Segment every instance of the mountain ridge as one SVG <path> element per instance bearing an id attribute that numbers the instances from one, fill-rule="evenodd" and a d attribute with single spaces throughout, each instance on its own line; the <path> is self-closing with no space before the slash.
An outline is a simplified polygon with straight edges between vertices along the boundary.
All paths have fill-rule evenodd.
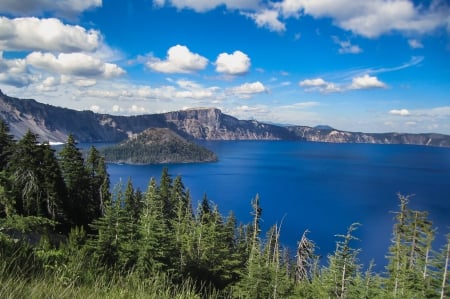
<path id="1" fill-rule="evenodd" d="M 317 127 L 299 126 L 283 126 L 265 123 L 254 120 L 240 120 L 234 117 L 223 113 L 218 108 L 206 108 L 190 109 L 157 114 L 149 114 L 130 116 L 120 116 L 95 113 L 91 111 L 79 111 L 40 103 L 33 99 L 21 99 L 7 96 L 0 91 L 0 119 L 7 121 L 11 134 L 17 139 L 21 138 L 29 129 L 39 135 L 43 141 L 58 142 L 64 142 L 69 134 L 73 134 L 78 142 L 118 142 L 136 135 L 149 128 L 168 128 L 186 139 L 209 140 L 294 140 L 318 142 L 349 143 L 400 144 L 409 144 L 433 146 L 450 147 L 450 135 L 431 133 L 414 134 L 408 133 L 370 133 L 342 131 L 323 125 Z"/>

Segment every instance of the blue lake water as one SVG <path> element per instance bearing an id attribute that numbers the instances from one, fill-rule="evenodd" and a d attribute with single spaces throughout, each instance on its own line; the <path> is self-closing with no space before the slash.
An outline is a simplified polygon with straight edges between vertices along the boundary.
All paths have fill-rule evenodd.
<path id="1" fill-rule="evenodd" d="M 373 258 L 379 270 L 383 269 L 392 233 L 394 212 L 398 209 L 397 193 L 412 194 L 410 207 L 419 210 L 428 210 L 438 232 L 435 247 L 443 244 L 445 233 L 449 232 L 450 220 L 450 149 L 402 145 L 338 144 L 274 141 L 219 141 L 201 143 L 218 154 L 220 160 L 215 163 L 156 165 L 137 166 L 108 164 L 112 185 L 131 178 L 134 185 L 144 191 L 151 177 L 159 178 L 163 167 L 168 167 L 172 176 L 181 175 L 185 185 L 190 191 L 195 205 L 200 201 L 205 193 L 211 201 L 217 205 L 224 216 L 232 209 L 240 222 L 247 223 L 251 221 L 251 199 L 259 194 L 263 211 L 262 218 L 264 231 L 276 223 L 281 224 L 281 242 L 295 251 L 297 242 L 306 228 L 310 231 L 309 236 L 319 247 L 318 252 L 324 257 L 335 250 L 336 234 L 345 234 L 348 226 L 356 221 L 362 225 L 354 234 L 361 240 L 354 243 L 354 247 L 361 248 L 360 261 L 366 266 Z"/>

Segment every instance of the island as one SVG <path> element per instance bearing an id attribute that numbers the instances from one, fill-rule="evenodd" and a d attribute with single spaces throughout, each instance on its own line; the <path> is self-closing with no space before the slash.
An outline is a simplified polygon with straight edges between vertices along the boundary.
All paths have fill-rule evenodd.
<path id="1" fill-rule="evenodd" d="M 210 150 L 191 141 L 189 141 L 173 131 L 167 128 L 149 128 L 118 144 L 106 147 L 100 149 L 101 154 L 104 155 L 106 162 L 113 163 L 138 164 L 155 164 L 178 163 L 189 163 L 214 162 L 218 160 L 217 155 Z"/>

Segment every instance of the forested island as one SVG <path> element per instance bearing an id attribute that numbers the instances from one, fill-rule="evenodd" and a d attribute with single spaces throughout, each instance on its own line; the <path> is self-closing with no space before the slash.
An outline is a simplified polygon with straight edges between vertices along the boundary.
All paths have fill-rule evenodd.
<path id="1" fill-rule="evenodd" d="M 213 152 L 206 148 L 189 141 L 167 128 L 149 128 L 133 137 L 115 145 L 100 149 L 101 154 L 105 157 L 106 162 L 133 164 L 150 164 L 173 163 L 213 162 L 217 161 L 217 157 Z"/>
<path id="2" fill-rule="evenodd" d="M 432 243 L 436 233 L 426 211 L 413 210 L 408 206 L 410 197 L 398 194 L 399 203 L 391 236 L 378 236 L 392 240 L 386 254 L 388 262 L 385 271 L 375 272 L 372 264 L 362 265 L 357 258 L 360 250 L 356 245 L 359 223 L 352 224 L 346 232 L 336 235 L 336 249 L 325 257 L 319 257 L 316 253 L 317 246 L 305 231 L 296 248 L 285 248 L 280 242 L 281 227 L 275 224 L 266 232 L 261 231 L 263 208 L 258 195 L 248 204 L 254 219 L 249 223 L 240 223 L 233 213 L 222 215 L 218 206 L 211 203 L 205 195 L 198 206 L 194 205 L 189 191 L 184 185 L 181 177 L 172 178 L 165 167 L 159 179 L 149 178 L 148 188 L 144 191 L 134 188 L 132 181 L 111 188 L 104 158 L 95 147 L 91 147 L 85 158 L 78 148 L 73 136 L 69 136 L 62 149 L 57 153 L 46 143 L 39 143 L 37 135 L 29 131 L 21 140 L 13 140 L 6 123 L 0 121 L 0 286 L 0 298 L 445 298 L 450 296 L 449 276 L 450 233 L 444 248 L 433 248 Z"/>

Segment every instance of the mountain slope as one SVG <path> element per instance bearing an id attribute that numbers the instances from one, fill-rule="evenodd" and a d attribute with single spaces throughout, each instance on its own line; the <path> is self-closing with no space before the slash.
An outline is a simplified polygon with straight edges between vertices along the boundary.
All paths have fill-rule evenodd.
<path id="1" fill-rule="evenodd" d="M 351 143 L 402 144 L 413 144 L 450 147 L 450 135 L 428 133 L 422 134 L 374 133 L 349 132 L 337 130 L 327 126 L 310 127 L 302 126 L 291 126 L 287 127 L 264 123 L 253 120 L 240 120 L 234 117 L 222 113 L 219 109 L 211 108 L 192 109 L 158 114 L 152 114 L 132 116 L 117 116 L 105 114 L 98 114 L 91 111 L 79 111 L 43 104 L 31 99 L 20 99 L 7 96 L 0 91 L 0 118 L 8 123 L 12 135 L 19 140 L 29 129 L 38 134 L 43 140 L 64 142 L 69 134 L 73 134 L 78 142 L 118 142 L 136 135 L 149 128 L 167 128 L 187 139 L 212 140 L 296 140 L 320 142 Z"/>
<path id="2" fill-rule="evenodd" d="M 150 128 L 133 137 L 116 145 L 99 149 L 103 156 L 104 155 L 107 162 L 134 164 L 148 164 L 171 163 L 182 163 L 205 162 L 210 162 L 217 161 L 217 157 L 214 153 L 207 149 L 183 138 L 169 129 L 165 128 Z"/>

